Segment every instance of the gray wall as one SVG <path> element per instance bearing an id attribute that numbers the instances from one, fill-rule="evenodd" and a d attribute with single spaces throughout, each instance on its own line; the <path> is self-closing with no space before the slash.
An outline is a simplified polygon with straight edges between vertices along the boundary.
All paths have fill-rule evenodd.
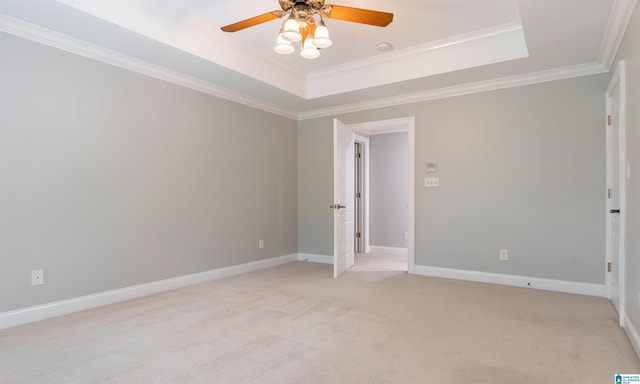
<path id="1" fill-rule="evenodd" d="M 632 177 L 627 182 L 626 197 L 627 201 L 626 218 L 627 222 L 626 253 L 626 278 L 625 283 L 627 316 L 636 330 L 640 330 L 640 235 L 640 198 L 640 138 L 640 111 L 637 107 L 640 103 L 640 6 L 636 6 L 616 61 L 622 59 L 626 60 L 627 72 L 627 156 L 631 165 Z"/>
<path id="2" fill-rule="evenodd" d="M 408 210 L 407 192 L 408 184 L 408 136 L 406 132 L 370 135 L 370 153 L 370 245 L 387 247 L 406 248 L 408 243 L 404 240 L 404 234 L 407 230 Z"/>
<path id="3" fill-rule="evenodd" d="M 5 34 L 0 34 L 0 85 L 0 293 L 0 312 L 29 306 L 297 252 L 297 122 L 197 92 Z M 45 286 L 30 287 L 30 270 L 45 268 Z M 258 239 L 265 239 L 265 248 L 258 250 Z"/>
<path id="4" fill-rule="evenodd" d="M 320 255 L 333 255 L 333 212 L 329 207 L 333 202 L 333 120 L 329 118 L 299 121 L 298 138 L 298 238 L 299 252 Z"/>
<path id="5" fill-rule="evenodd" d="M 602 284 L 605 280 L 604 268 L 605 240 L 604 201 L 605 175 L 604 93 L 608 75 L 600 75 L 565 80 L 337 116 L 347 124 L 412 116 L 416 116 L 416 265 L 443 267 Z M 332 226 L 330 205 L 332 190 L 332 123 L 329 117 L 301 121 L 299 125 L 299 251 L 328 255 L 332 254 Z M 420 165 L 430 161 L 439 161 L 440 188 L 423 188 L 424 167 Z M 510 262 L 499 262 L 499 249 L 510 250 Z"/>

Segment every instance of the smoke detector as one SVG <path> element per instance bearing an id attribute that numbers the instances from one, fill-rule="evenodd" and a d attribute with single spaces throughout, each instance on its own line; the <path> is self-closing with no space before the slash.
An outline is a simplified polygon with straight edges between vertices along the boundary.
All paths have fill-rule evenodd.
<path id="1" fill-rule="evenodd" d="M 377 43 L 376 46 L 377 50 L 381 52 L 387 52 L 391 50 L 392 50 L 392 45 L 388 42 L 379 42 L 381 43 Z"/>

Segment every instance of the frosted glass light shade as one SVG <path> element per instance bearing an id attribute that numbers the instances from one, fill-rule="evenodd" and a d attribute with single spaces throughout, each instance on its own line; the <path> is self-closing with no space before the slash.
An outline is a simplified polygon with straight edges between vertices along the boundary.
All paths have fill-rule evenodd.
<path id="1" fill-rule="evenodd" d="M 277 53 L 282 54 L 289 54 L 293 52 L 294 50 L 292 43 L 286 40 L 282 37 L 282 34 L 279 34 L 277 39 L 277 43 L 274 49 Z"/>
<path id="2" fill-rule="evenodd" d="M 287 19 L 284 24 L 282 33 L 281 34 L 283 39 L 290 42 L 296 42 L 302 39 L 298 22 L 294 19 Z"/>
<path id="3" fill-rule="evenodd" d="M 317 58 L 320 54 L 320 53 L 316 47 L 314 46 L 313 41 L 311 38 L 307 38 L 304 42 L 304 44 L 303 48 L 301 52 L 301 56 L 307 59 L 312 59 Z"/>
<path id="4" fill-rule="evenodd" d="M 329 36 L 329 31 L 325 25 L 322 24 L 316 27 L 315 32 L 313 43 L 317 48 L 327 48 L 331 46 L 332 42 Z"/>

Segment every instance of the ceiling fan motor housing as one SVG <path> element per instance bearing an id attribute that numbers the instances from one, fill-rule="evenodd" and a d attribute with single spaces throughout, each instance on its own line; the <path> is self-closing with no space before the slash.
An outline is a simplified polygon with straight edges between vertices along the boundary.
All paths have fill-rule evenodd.
<path id="1" fill-rule="evenodd" d="M 307 9 L 320 10 L 324 4 L 324 0 L 296 0 L 298 1 L 290 0 L 279 0 L 280 6 L 285 12 L 290 10 L 295 7 L 300 10 L 303 9 Z"/>

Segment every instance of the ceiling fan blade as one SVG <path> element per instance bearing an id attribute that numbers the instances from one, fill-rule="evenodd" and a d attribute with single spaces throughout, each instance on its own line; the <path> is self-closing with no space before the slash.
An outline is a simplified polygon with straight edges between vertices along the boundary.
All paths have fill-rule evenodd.
<path id="1" fill-rule="evenodd" d="M 354 22 L 376 26 L 385 27 L 393 21 L 393 14 L 390 13 L 343 6 L 331 5 L 325 5 L 323 8 L 323 13 L 332 19 Z"/>
<path id="2" fill-rule="evenodd" d="M 221 28 L 222 31 L 229 32 L 234 32 L 279 18 L 283 16 L 284 12 L 281 10 L 278 10 L 270 12 L 261 15 L 228 25 Z"/>

